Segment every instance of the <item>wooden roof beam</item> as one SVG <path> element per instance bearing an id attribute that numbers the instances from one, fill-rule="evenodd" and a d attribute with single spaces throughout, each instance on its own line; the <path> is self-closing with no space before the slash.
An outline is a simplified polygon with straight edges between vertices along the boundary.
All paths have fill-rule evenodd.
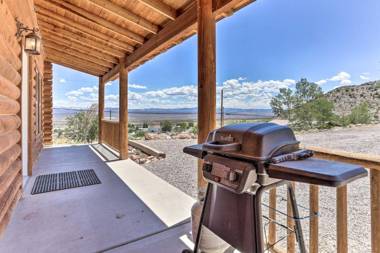
<path id="1" fill-rule="evenodd" d="M 121 36 L 130 41 L 132 41 L 138 44 L 144 44 L 144 37 L 130 31 L 117 25 L 87 11 L 69 3 L 63 1 L 49 0 L 55 2 L 53 4 L 45 0 L 36 0 L 36 4 L 40 7 L 45 8 L 50 10 L 50 14 L 48 11 L 46 14 L 48 16 L 55 16 L 53 12 L 55 9 L 63 12 L 67 12 L 78 20 L 83 24 L 89 24 L 94 26 L 101 30 L 104 29 L 111 33 L 115 33 L 120 36 Z M 65 15 L 64 17 L 67 19 L 70 17 Z"/>
<path id="2" fill-rule="evenodd" d="M 159 27 L 140 16 L 139 16 L 120 6 L 108 0 L 88 0 L 92 3 L 122 18 L 126 21 L 134 25 L 138 26 L 138 27 L 147 31 L 155 34 L 159 31 Z"/>
<path id="3" fill-rule="evenodd" d="M 45 50 L 47 55 L 50 57 L 51 56 L 55 57 L 56 59 L 60 59 L 65 60 L 69 62 L 72 62 L 73 64 L 83 66 L 83 67 L 95 70 L 98 72 L 106 72 L 109 68 L 102 66 L 90 61 L 81 59 L 76 57 L 74 57 L 65 53 L 54 51 L 47 48 Z"/>
<path id="4" fill-rule="evenodd" d="M 194 1 L 185 12 L 179 16 L 173 21 L 168 23 L 165 27 L 161 29 L 159 33 L 153 36 L 141 46 L 132 53 L 125 57 L 126 65 L 127 69 L 130 71 L 152 57 L 158 54 L 162 50 L 169 48 L 173 43 L 175 41 L 185 34 L 188 34 L 195 30 L 196 32 L 197 13 L 198 12 Z M 244 2 L 245 5 L 254 1 L 255 0 L 215 0 L 213 6 L 213 14 L 216 20 L 220 18 L 221 15 L 233 9 L 233 7 Z M 119 73 L 120 65 L 118 64 L 103 76 L 104 81 L 108 81 L 114 78 Z"/>
<path id="5" fill-rule="evenodd" d="M 122 35 L 139 44 L 143 44 L 144 42 L 144 37 L 118 25 L 90 12 L 75 5 L 71 3 L 65 1 L 59 0 L 52 0 L 54 1 L 58 4 L 65 7 L 66 8 L 62 8 L 66 10 L 70 10 L 84 17 L 88 20 L 92 21 L 98 24 L 99 25 L 118 33 Z"/>
<path id="6" fill-rule="evenodd" d="M 53 36 L 45 35 L 43 33 L 43 37 L 44 43 L 54 45 L 59 45 L 62 47 L 70 49 L 74 49 L 83 53 L 92 55 L 93 56 L 102 60 L 105 60 L 114 63 L 118 63 L 118 59 L 116 57 L 110 56 L 108 55 L 84 46 L 79 44 L 72 43 L 71 41 L 60 39 L 58 39 Z"/>
<path id="7" fill-rule="evenodd" d="M 70 49 L 66 49 L 61 47 L 60 45 L 56 46 L 49 44 L 44 44 L 44 48 L 49 51 L 54 51 L 54 52 L 66 54 L 76 58 L 92 62 L 97 64 L 108 68 L 112 68 L 114 64 L 113 63 L 102 60 L 99 59 L 89 54 L 85 54 L 76 50 Z"/>
<path id="8" fill-rule="evenodd" d="M 82 67 L 83 66 L 78 66 L 69 61 L 64 60 L 56 58 L 54 57 L 56 56 L 47 55 L 45 59 L 53 63 L 61 65 L 65 67 L 69 68 L 82 72 L 92 75 L 96 76 L 100 76 L 102 74 L 98 72 L 98 71 Z"/>
<path id="9" fill-rule="evenodd" d="M 42 34 L 46 36 L 47 35 L 48 35 L 63 39 L 89 47 L 102 53 L 108 54 L 108 55 L 116 57 L 120 57 L 124 55 L 125 55 L 125 51 L 114 49 L 110 47 L 95 41 L 89 40 L 74 34 L 70 34 L 70 33 L 60 29 L 52 28 L 43 24 L 40 24 L 40 29 Z"/>
<path id="10" fill-rule="evenodd" d="M 140 2 L 159 13 L 172 20 L 175 20 L 177 14 L 175 9 L 159 0 L 137 0 Z"/>
<path id="11" fill-rule="evenodd" d="M 133 51 L 134 47 L 124 42 L 111 37 L 106 34 L 101 33 L 93 29 L 88 28 L 88 27 L 81 24 L 75 22 L 71 22 L 66 18 L 57 14 L 52 14 L 49 10 L 42 8 L 38 7 L 36 11 L 37 11 L 37 15 L 39 23 L 42 22 L 48 23 L 53 25 L 57 25 L 67 30 L 71 30 L 73 32 L 77 31 L 84 35 L 84 37 L 89 37 L 89 39 L 100 40 L 107 42 L 127 51 Z"/>

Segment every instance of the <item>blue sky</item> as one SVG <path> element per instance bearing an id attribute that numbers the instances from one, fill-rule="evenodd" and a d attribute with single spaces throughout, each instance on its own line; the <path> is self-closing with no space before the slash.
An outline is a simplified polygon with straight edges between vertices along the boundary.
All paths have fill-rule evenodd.
<path id="1" fill-rule="evenodd" d="M 218 91 L 224 86 L 226 97 L 226 106 L 244 108 L 268 108 L 271 97 L 277 94 L 279 88 L 284 87 L 294 88 L 295 82 L 303 77 L 318 83 L 325 92 L 339 86 L 363 83 L 367 81 L 380 79 L 380 0 L 333 0 L 259 0 L 218 23 L 217 28 L 217 75 Z M 129 108 L 159 108 L 196 107 L 197 59 L 197 40 L 195 36 L 129 73 Z M 98 79 L 60 66 L 54 65 L 54 107 L 86 107 L 97 101 L 97 91 Z M 116 81 L 106 87 L 106 107 L 118 107 L 118 85 Z"/>

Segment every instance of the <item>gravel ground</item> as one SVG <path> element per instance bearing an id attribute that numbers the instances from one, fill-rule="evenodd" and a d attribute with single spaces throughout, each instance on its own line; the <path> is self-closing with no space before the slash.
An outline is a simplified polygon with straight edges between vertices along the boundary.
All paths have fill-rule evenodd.
<path id="1" fill-rule="evenodd" d="M 196 197 L 196 160 L 188 155 L 183 154 L 182 149 L 186 146 L 195 143 L 196 140 L 157 140 L 153 141 L 142 141 L 143 143 L 153 147 L 166 153 L 168 158 L 143 165 L 152 172 L 193 197 Z M 300 133 L 296 136 L 303 144 L 317 146 L 354 152 L 359 152 L 380 155 L 380 123 L 379 125 L 363 126 L 342 129 L 338 128 L 319 132 Z M 350 184 L 348 193 L 349 205 L 348 213 L 349 217 L 349 252 L 370 252 L 370 193 L 369 178 L 363 178 Z M 336 252 L 336 189 L 325 187 L 321 187 L 320 194 L 320 247 L 319 252 Z M 309 196 L 308 191 L 308 185 L 298 183 L 296 187 L 298 204 L 308 207 Z M 303 221 L 304 234 L 307 245 L 308 243 L 308 221 Z M 278 208 L 284 211 L 286 208 L 285 202 L 278 200 Z M 285 197 L 286 193 L 285 189 L 278 189 L 279 195 Z M 309 212 L 306 210 L 299 210 L 306 216 Z M 279 217 L 280 222 L 285 222 L 285 217 Z M 286 231 L 280 231 L 280 236 Z M 264 203 L 268 198 L 264 197 Z"/>

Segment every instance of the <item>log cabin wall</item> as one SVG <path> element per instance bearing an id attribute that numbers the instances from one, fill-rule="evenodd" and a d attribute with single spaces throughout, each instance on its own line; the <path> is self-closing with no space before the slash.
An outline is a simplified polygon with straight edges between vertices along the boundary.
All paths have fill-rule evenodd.
<path id="1" fill-rule="evenodd" d="M 45 61 L 44 66 L 44 70 L 43 91 L 43 97 L 42 101 L 43 105 L 43 144 L 46 145 L 52 145 L 52 118 L 53 120 L 52 113 L 52 77 L 53 79 L 52 63 L 50 62 Z"/>
<path id="2" fill-rule="evenodd" d="M 10 218 L 13 209 L 22 193 L 22 183 L 23 179 L 22 175 L 21 148 L 21 97 L 22 65 L 21 54 L 22 56 L 22 48 L 20 43 L 15 36 L 16 32 L 16 25 L 15 18 L 18 17 L 21 22 L 30 27 L 36 27 L 37 23 L 32 0 L 0 0 L 0 15 L 1 19 L 0 32 L 0 233 L 4 230 Z M 31 156 L 30 160 L 34 161 L 38 155 L 41 145 L 41 135 L 32 135 L 29 143 Z M 24 105 L 29 107 L 30 114 L 35 115 L 36 105 L 30 106 L 35 101 L 36 95 L 36 83 L 33 79 L 35 73 L 30 71 L 29 82 L 31 89 L 29 89 L 31 97 L 35 97 L 30 100 L 30 105 Z M 43 56 L 29 56 L 30 67 L 43 73 Z M 30 131 L 35 132 L 35 128 L 38 124 L 37 117 L 30 117 Z M 32 163 L 30 163 L 29 173 L 31 173 Z"/>

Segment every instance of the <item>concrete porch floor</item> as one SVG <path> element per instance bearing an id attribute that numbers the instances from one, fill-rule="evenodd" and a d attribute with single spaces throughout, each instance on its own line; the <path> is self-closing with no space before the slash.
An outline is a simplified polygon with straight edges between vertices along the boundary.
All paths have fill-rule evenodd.
<path id="1" fill-rule="evenodd" d="M 90 146 L 79 146 L 48 148 L 42 151 L 34 171 L 34 175 L 30 178 L 25 186 L 23 195 L 14 212 L 9 225 L 0 241 L 0 252 L 132 252 L 180 252 L 191 242 L 188 238 L 191 227 L 189 220 L 190 208 L 195 200 L 130 160 L 122 161 L 105 162 Z M 37 175 L 85 169 L 94 169 L 102 184 L 34 195 L 30 193 Z"/>

